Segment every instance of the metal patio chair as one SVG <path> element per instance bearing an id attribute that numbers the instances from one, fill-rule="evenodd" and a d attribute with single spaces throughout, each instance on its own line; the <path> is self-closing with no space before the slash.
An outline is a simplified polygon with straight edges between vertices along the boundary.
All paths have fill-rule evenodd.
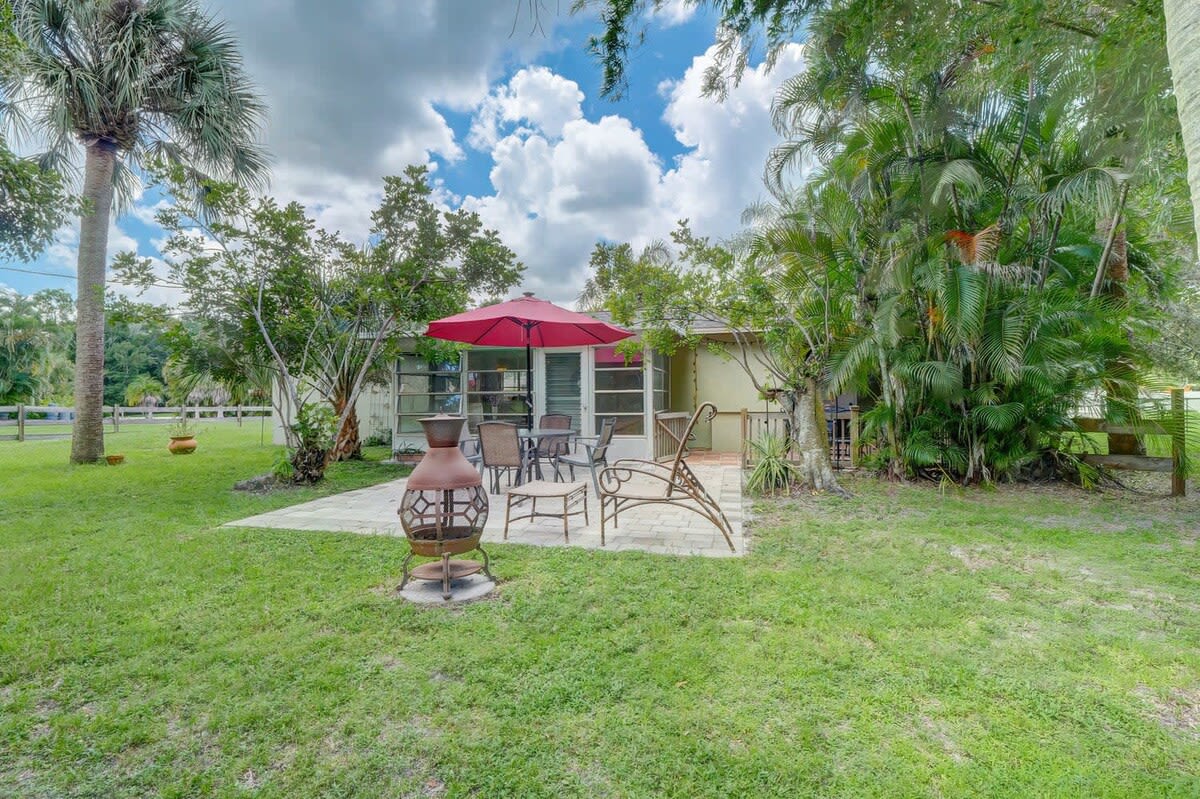
<path id="1" fill-rule="evenodd" d="M 520 484 L 529 465 L 528 454 L 519 437 L 517 425 L 506 422 L 491 421 L 480 423 L 477 428 L 478 433 L 482 468 L 491 472 L 492 494 L 500 494 L 500 473 L 507 475 L 509 485 L 513 484 L 512 474 L 516 474 L 516 484 Z"/>
<path id="2" fill-rule="evenodd" d="M 619 512 L 643 505 L 654 504 L 677 505 L 698 514 L 718 528 L 732 551 L 736 552 L 730 524 L 718 501 L 710 495 L 686 463 L 688 448 L 695 427 L 705 414 L 707 420 L 713 419 L 717 412 L 715 405 L 706 401 L 698 407 L 681 436 L 674 458 L 668 463 L 638 459 L 621 459 L 600 471 L 598 481 L 601 516 L 601 544 L 604 545 L 606 522 L 610 519 L 617 528 Z"/>
<path id="3" fill-rule="evenodd" d="M 596 496 L 601 496 L 598 478 L 598 469 L 607 466 L 607 452 L 615 430 L 616 420 L 613 416 L 601 420 L 600 433 L 590 444 L 587 439 L 578 439 L 578 446 L 583 448 L 583 452 L 572 453 L 568 452 L 558 455 L 553 462 L 556 480 L 562 479 L 561 467 L 566 466 L 569 470 L 571 482 L 575 480 L 575 468 L 588 469 Z"/>

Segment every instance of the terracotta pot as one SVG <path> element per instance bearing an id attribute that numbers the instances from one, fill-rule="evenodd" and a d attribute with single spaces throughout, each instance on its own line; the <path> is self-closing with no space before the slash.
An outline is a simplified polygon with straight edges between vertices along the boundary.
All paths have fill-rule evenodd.
<path id="1" fill-rule="evenodd" d="M 196 450 L 198 445 L 193 435 L 185 435 L 183 436 L 170 436 L 171 440 L 168 446 L 168 450 L 173 454 L 179 455 L 190 454 Z"/>
<path id="2" fill-rule="evenodd" d="M 106 460 L 109 465 L 117 465 L 123 463 L 126 457 L 122 454 L 115 454 L 113 455 L 107 455 Z"/>
<path id="3" fill-rule="evenodd" d="M 418 453 L 399 453 L 394 456 L 397 464 L 414 466 L 420 463 L 424 456 L 423 452 Z"/>

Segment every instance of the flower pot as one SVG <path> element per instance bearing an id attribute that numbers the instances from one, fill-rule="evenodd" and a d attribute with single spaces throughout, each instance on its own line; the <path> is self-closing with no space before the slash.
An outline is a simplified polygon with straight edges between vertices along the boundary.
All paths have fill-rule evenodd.
<path id="1" fill-rule="evenodd" d="M 189 435 L 179 436 L 170 436 L 171 440 L 168 446 L 168 450 L 173 454 L 179 455 L 190 454 L 196 450 L 198 445 L 193 435 Z"/>
<path id="2" fill-rule="evenodd" d="M 404 465 L 415 466 L 421 462 L 425 453 L 420 452 L 418 453 L 395 453 L 394 458 L 395 462 L 400 465 Z"/>
<path id="3" fill-rule="evenodd" d="M 106 462 L 110 465 L 117 465 L 123 463 L 126 457 L 122 454 L 115 454 L 111 455 L 106 455 Z"/>

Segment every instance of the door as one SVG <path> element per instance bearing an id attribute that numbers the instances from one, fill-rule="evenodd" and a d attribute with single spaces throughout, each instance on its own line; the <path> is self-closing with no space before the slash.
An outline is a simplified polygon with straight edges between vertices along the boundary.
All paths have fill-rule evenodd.
<path id="1" fill-rule="evenodd" d="M 586 385 L 586 371 L 584 367 L 584 350 L 543 350 L 543 402 L 539 403 L 541 414 L 564 414 L 571 417 L 571 428 L 585 435 L 590 433 L 587 417 L 588 413 Z"/>

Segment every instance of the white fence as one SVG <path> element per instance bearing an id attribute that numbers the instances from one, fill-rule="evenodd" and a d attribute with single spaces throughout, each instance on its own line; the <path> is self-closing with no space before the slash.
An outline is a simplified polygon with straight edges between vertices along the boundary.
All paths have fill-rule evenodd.
<path id="1" fill-rule="evenodd" d="M 115 433 L 124 425 L 171 424 L 183 418 L 208 422 L 227 422 L 241 425 L 245 418 L 271 417 L 273 413 L 271 406 L 228 406 L 146 407 L 104 406 L 103 418 Z M 53 406 L 0 405 L 0 440 L 15 440 L 19 441 L 65 437 L 70 434 L 62 430 L 73 423 L 74 411 L 73 407 Z M 47 428 L 61 428 L 52 432 Z"/>

